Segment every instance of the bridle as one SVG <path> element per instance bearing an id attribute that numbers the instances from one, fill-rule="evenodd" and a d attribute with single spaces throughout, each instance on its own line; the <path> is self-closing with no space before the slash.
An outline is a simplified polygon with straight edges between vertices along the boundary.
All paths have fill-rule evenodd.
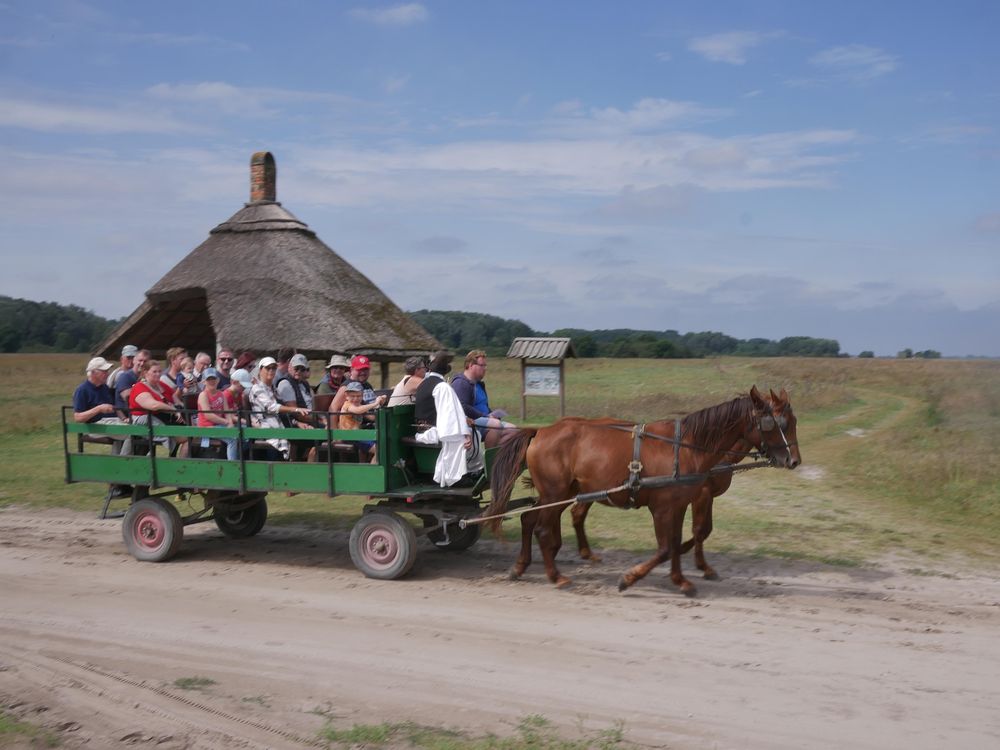
<path id="1" fill-rule="evenodd" d="M 765 438 L 765 433 L 773 431 L 777 429 L 786 449 L 790 456 L 792 446 L 798 445 L 797 441 L 789 442 L 785 433 L 788 426 L 788 420 L 784 413 L 775 417 L 770 409 L 765 413 L 756 412 L 751 413 L 751 422 L 756 428 L 760 435 L 760 443 L 756 448 L 761 455 L 774 462 L 774 457 L 770 456 L 769 446 Z"/>

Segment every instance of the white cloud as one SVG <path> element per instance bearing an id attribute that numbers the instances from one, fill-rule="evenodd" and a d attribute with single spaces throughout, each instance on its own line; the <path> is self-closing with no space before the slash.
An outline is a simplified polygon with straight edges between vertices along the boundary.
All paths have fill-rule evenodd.
<path id="1" fill-rule="evenodd" d="M 663 130 L 669 126 L 675 127 L 681 124 L 720 118 L 729 114 L 727 110 L 707 108 L 694 102 L 669 100 L 661 98 L 644 98 L 635 103 L 630 109 L 622 110 L 615 107 L 583 109 L 579 102 L 571 101 L 560 103 L 553 109 L 553 117 L 544 125 L 545 129 L 566 137 L 614 137 Z"/>
<path id="2" fill-rule="evenodd" d="M 829 72 L 839 78 L 858 82 L 867 81 L 893 72 L 898 66 L 898 58 L 878 48 L 855 44 L 828 48 L 809 59 L 810 63 Z"/>
<path id="3" fill-rule="evenodd" d="M 781 32 L 732 31 L 695 38 L 690 41 L 688 47 L 692 51 L 698 53 L 710 61 L 741 65 L 746 63 L 749 50 L 781 35 Z"/>
<path id="4" fill-rule="evenodd" d="M 70 132 L 96 134 L 116 134 L 129 133 L 162 134 L 191 133 L 200 131 L 196 126 L 179 121 L 168 115 L 132 107 L 101 107 L 0 97 L 0 126 L 14 127 L 43 132 Z"/>
<path id="5" fill-rule="evenodd" d="M 357 104 L 354 99 L 337 94 L 263 87 L 242 87 L 219 81 L 208 81 L 195 83 L 159 83 L 145 89 L 146 96 L 166 102 L 202 105 L 205 113 L 220 111 L 226 114 L 238 114 L 249 117 L 273 117 L 280 113 L 282 105 L 298 103 L 315 103 L 335 105 Z"/>
<path id="6" fill-rule="evenodd" d="M 385 26 L 405 26 L 424 22 L 429 16 L 427 9 L 421 3 L 408 3 L 382 8 L 353 8 L 350 12 L 351 16 L 357 19 Z"/>

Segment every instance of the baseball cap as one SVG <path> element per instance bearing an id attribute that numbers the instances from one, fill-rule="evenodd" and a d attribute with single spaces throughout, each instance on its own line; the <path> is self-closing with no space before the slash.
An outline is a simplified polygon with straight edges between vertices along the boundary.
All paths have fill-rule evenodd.
<path id="1" fill-rule="evenodd" d="M 305 355 L 301 354 L 296 354 L 290 359 L 289 366 L 293 370 L 297 367 L 301 367 L 309 369 L 309 362 Z"/>
<path id="2" fill-rule="evenodd" d="M 342 355 L 336 354 L 331 357 L 329 362 L 325 369 L 329 369 L 335 367 L 342 367 L 346 369 L 350 369 L 352 363 L 347 358 Z"/>
<path id="3" fill-rule="evenodd" d="M 257 367 L 258 369 L 262 369 L 266 368 L 270 366 L 277 366 L 277 361 L 272 357 L 268 356 L 263 358 L 258 362 Z"/>
<path id="4" fill-rule="evenodd" d="M 211 378 L 218 380 L 219 378 L 219 374 L 217 370 L 212 367 L 207 367 L 202 373 L 201 377 L 203 380 Z"/>
<path id="5" fill-rule="evenodd" d="M 231 380 L 239 383 L 246 388 L 250 388 L 252 384 L 252 380 L 249 372 L 245 369 L 237 369 L 232 372 L 230 376 Z"/>
<path id="6" fill-rule="evenodd" d="M 360 392 L 364 390 L 363 386 L 360 382 L 354 381 L 350 381 L 346 386 L 346 391 L 350 392 L 353 391 L 358 391 Z"/>
<path id="7" fill-rule="evenodd" d="M 112 364 L 110 363 L 102 357 L 93 357 L 88 363 L 85 370 L 85 374 L 95 370 L 99 370 L 106 371 L 112 369 Z"/>
<path id="8" fill-rule="evenodd" d="M 138 347 L 131 345 L 125 345 L 122 349 L 121 356 L 130 357 L 134 357 L 138 352 Z"/>
<path id="9" fill-rule="evenodd" d="M 361 369 L 370 368 L 370 361 L 368 357 L 364 355 L 357 355 L 352 358 L 351 363 L 351 368 L 360 370 Z"/>

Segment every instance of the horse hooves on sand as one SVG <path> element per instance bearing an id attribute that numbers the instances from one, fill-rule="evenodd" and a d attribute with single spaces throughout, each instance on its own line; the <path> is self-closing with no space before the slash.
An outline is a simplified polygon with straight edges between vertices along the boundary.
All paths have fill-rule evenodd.
<path id="1" fill-rule="evenodd" d="M 719 580 L 720 577 L 714 569 L 708 569 L 704 571 L 703 576 L 705 580 Z"/>
<path id="2" fill-rule="evenodd" d="M 554 583 L 555 586 L 560 589 L 568 587 L 572 584 L 572 579 L 562 575 L 560 575 Z"/>
<path id="3" fill-rule="evenodd" d="M 508 578 L 512 581 L 516 581 L 520 579 L 522 575 L 523 571 L 518 571 L 516 566 L 510 569 L 508 573 Z"/>
<path id="4" fill-rule="evenodd" d="M 681 591 L 686 597 L 691 598 L 695 597 L 697 593 L 697 589 L 693 585 L 689 584 L 686 586 L 682 586 Z"/>
<path id="5" fill-rule="evenodd" d="M 618 588 L 619 592 L 623 592 L 631 585 L 628 580 L 626 576 L 622 574 L 619 579 L 618 584 Z"/>

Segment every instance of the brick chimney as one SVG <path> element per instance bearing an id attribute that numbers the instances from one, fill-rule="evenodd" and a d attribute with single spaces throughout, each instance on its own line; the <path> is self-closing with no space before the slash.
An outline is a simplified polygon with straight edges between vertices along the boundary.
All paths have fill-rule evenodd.
<path id="1" fill-rule="evenodd" d="M 271 203 L 276 202 L 276 167 L 274 158 L 270 152 L 263 151 L 252 154 L 250 165 L 250 203 Z"/>

